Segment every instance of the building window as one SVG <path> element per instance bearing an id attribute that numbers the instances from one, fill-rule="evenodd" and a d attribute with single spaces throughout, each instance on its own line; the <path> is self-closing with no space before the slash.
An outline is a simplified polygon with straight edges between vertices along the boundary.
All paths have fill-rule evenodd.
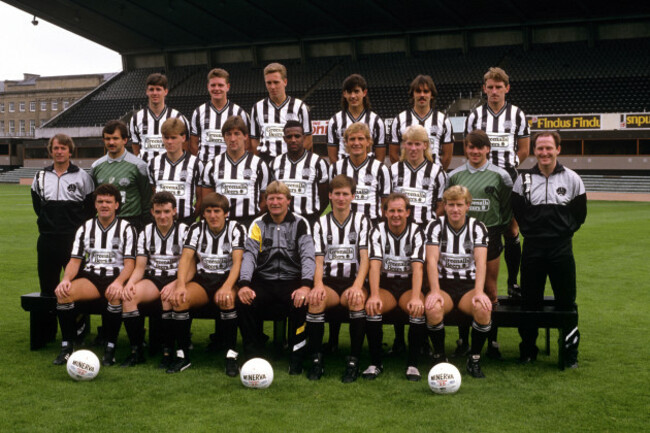
<path id="1" fill-rule="evenodd" d="M 20 120 L 19 123 L 19 132 L 22 134 L 26 133 L 25 132 L 25 120 Z"/>
<path id="2" fill-rule="evenodd" d="M 47 101 L 41 101 L 40 107 L 41 105 L 41 111 L 47 111 Z"/>
<path id="3" fill-rule="evenodd" d="M 58 110 L 58 101 L 56 100 L 52 100 L 51 103 L 51 110 L 55 111 Z"/>
<path id="4" fill-rule="evenodd" d="M 5 103 L 3 102 L 1 103 L 0 104 L 0 113 L 4 113 L 5 111 Z"/>
<path id="5" fill-rule="evenodd" d="M 30 112 L 35 112 L 36 110 L 36 102 L 34 101 L 30 101 L 29 108 Z"/>
<path id="6" fill-rule="evenodd" d="M 5 122 L 4 120 L 0 120 L 0 135 L 4 135 L 5 129 Z"/>
<path id="7" fill-rule="evenodd" d="M 36 121 L 32 119 L 32 120 L 29 121 L 29 131 L 30 135 L 34 135 L 35 131 L 36 123 Z"/>
<path id="8" fill-rule="evenodd" d="M 9 132 L 10 134 L 14 134 L 15 132 L 15 120 L 10 120 L 9 123 Z"/>
<path id="9" fill-rule="evenodd" d="M 21 112 L 25 112 L 25 102 L 20 102 L 19 105 L 19 111 Z"/>
<path id="10" fill-rule="evenodd" d="M 9 102 L 9 112 L 14 112 L 15 110 L 15 103 L 13 102 Z"/>
<path id="11" fill-rule="evenodd" d="M 68 100 L 64 100 L 62 104 L 63 110 L 66 110 L 69 106 L 69 102 Z"/>

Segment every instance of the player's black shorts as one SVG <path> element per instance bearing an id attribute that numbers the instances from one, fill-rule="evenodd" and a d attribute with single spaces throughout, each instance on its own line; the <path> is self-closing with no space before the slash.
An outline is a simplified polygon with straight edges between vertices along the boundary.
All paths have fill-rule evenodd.
<path id="1" fill-rule="evenodd" d="M 176 276 L 156 276 L 152 274 L 145 273 L 145 277 L 144 278 L 152 282 L 157 288 L 160 291 L 167 285 L 175 280 L 176 280 Z"/>
<path id="2" fill-rule="evenodd" d="M 108 287 L 116 278 L 116 276 L 101 276 L 91 272 L 84 271 L 80 271 L 78 275 L 77 274 L 77 279 L 82 278 L 88 279 L 98 290 L 103 298 Z"/>
<path id="3" fill-rule="evenodd" d="M 397 301 L 399 301 L 400 297 L 407 291 L 412 289 L 412 278 L 388 278 L 383 275 L 380 278 L 380 287 L 390 292 L 394 296 Z"/>
<path id="4" fill-rule="evenodd" d="M 505 168 L 505 171 L 507 171 L 511 178 L 514 184 L 518 176 L 518 172 L 516 168 L 512 167 L 508 167 L 510 168 Z"/>
<path id="5" fill-rule="evenodd" d="M 217 290 L 221 287 L 228 277 L 228 274 L 223 274 L 209 273 L 203 272 L 205 273 L 197 273 L 191 281 L 200 285 L 206 292 L 211 303 Z"/>
<path id="6" fill-rule="evenodd" d="M 487 261 L 490 261 L 499 257 L 503 249 L 502 235 L 505 229 L 505 226 L 496 226 L 487 228 L 489 241 L 488 242 Z"/>
<path id="7" fill-rule="evenodd" d="M 441 290 L 444 290 L 451 298 L 454 304 L 454 306 L 458 306 L 459 302 L 466 293 L 474 289 L 475 285 L 475 280 L 470 280 L 440 279 L 439 282 Z"/>
<path id="8" fill-rule="evenodd" d="M 327 277 L 323 279 L 323 284 L 333 289 L 339 296 L 354 283 L 355 279 L 351 278 L 337 278 Z"/>

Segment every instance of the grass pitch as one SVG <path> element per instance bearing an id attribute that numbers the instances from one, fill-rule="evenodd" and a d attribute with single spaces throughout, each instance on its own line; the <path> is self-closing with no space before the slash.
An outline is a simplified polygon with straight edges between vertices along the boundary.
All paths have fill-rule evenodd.
<path id="1" fill-rule="evenodd" d="M 222 356 L 204 354 L 211 323 L 203 320 L 195 320 L 193 366 L 182 374 L 168 375 L 155 368 L 159 359 L 150 359 L 145 365 L 130 369 L 103 368 L 94 382 L 72 382 L 63 368 L 50 364 L 58 352 L 58 342 L 36 352 L 29 351 L 29 315 L 20 308 L 20 294 L 38 290 L 35 249 L 37 233 L 28 187 L 0 185 L 0 292 L 5 300 L 0 323 L 0 430 L 4 432 L 148 431 L 311 432 L 406 431 L 410 432 L 451 431 L 501 432 L 506 431 L 645 431 L 650 423 L 648 340 L 650 296 L 647 255 L 650 250 L 649 205 L 645 203 L 591 202 L 586 223 L 573 240 L 578 270 L 578 298 L 581 334 L 579 369 L 560 372 L 556 367 L 556 332 L 551 334 L 551 357 L 541 355 L 536 364 L 524 367 L 517 365 L 519 339 L 515 329 L 501 329 L 500 340 L 505 361 L 497 362 L 485 358 L 483 369 L 488 378 L 478 381 L 465 374 L 458 394 L 445 396 L 431 394 L 425 381 L 411 384 L 404 379 L 405 358 L 386 359 L 386 372 L 374 382 L 360 381 L 346 386 L 339 381 L 348 344 L 345 325 L 341 334 L 341 353 L 326 359 L 326 374 L 319 383 L 288 375 L 286 359 L 274 360 L 275 382 L 267 390 L 250 390 L 224 374 Z M 129 346 L 122 328 L 117 359 L 125 357 Z M 451 352 L 457 330 L 447 330 L 447 349 Z M 505 292 L 505 267 L 501 267 L 500 294 Z M 392 342 L 392 328 L 385 327 L 385 342 Z M 452 361 L 464 372 L 464 359 Z"/>

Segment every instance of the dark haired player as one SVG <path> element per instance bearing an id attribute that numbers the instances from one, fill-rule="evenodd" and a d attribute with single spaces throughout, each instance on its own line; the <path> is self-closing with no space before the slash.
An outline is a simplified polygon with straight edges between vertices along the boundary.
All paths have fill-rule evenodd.
<path id="1" fill-rule="evenodd" d="M 153 195 L 151 212 L 155 222 L 147 224 L 138 236 L 136 261 L 134 270 L 124 287 L 121 298 L 123 307 L 122 317 L 131 346 L 131 353 L 121 365 L 128 367 L 144 362 L 144 317 L 140 315 L 138 304 L 153 301 L 162 297 L 162 316 L 163 358 L 160 368 L 170 368 L 174 344 L 172 321 L 172 306 L 169 300 L 176 286 L 176 280 L 179 262 L 183 245 L 188 229 L 187 225 L 176 220 L 177 213 L 176 198 L 170 192 L 162 191 Z"/>
<path id="2" fill-rule="evenodd" d="M 75 336 L 75 302 L 97 299 L 103 297 L 108 300 L 107 312 L 103 315 L 104 332 L 107 343 L 102 361 L 103 365 L 109 366 L 115 364 L 115 347 L 121 323 L 122 304 L 121 297 L 123 286 L 133 271 L 136 253 L 135 232 L 128 222 L 117 217 L 121 196 L 119 191 L 112 184 L 99 185 L 94 194 L 97 216 L 87 221 L 77 230 L 70 260 L 65 269 L 63 277 L 55 291 L 57 299 L 57 310 L 62 333 L 62 350 L 54 361 L 55 366 L 65 364 L 73 349 L 73 343 Z"/>

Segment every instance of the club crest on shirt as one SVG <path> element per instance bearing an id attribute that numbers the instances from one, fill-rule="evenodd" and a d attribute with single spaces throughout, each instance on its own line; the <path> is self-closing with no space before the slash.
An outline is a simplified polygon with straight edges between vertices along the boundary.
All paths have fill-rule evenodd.
<path id="1" fill-rule="evenodd" d="M 187 177 L 187 170 L 181 170 L 179 174 L 181 179 L 181 181 L 186 181 Z"/>
<path id="2" fill-rule="evenodd" d="M 252 175 L 252 170 L 250 169 L 244 169 L 243 171 L 243 175 L 245 179 L 250 179 Z"/>
<path id="3" fill-rule="evenodd" d="M 76 185 L 72 184 L 71 184 L 69 186 L 68 184 L 67 190 L 68 192 L 73 193 L 75 192 L 77 188 Z"/>
<path id="4" fill-rule="evenodd" d="M 429 129 L 431 135 L 435 135 L 437 134 L 439 129 L 437 125 L 432 125 Z"/>
<path id="5" fill-rule="evenodd" d="M 288 121 L 298 121 L 300 120 L 298 115 L 294 113 L 287 113 L 285 117 L 285 120 Z"/>
<path id="6" fill-rule="evenodd" d="M 356 243 L 357 233 L 353 231 L 351 231 L 350 233 L 349 231 L 348 238 L 349 242 L 352 244 Z"/>
<path id="7" fill-rule="evenodd" d="M 423 186 L 427 186 L 431 184 L 432 183 L 431 178 L 427 176 L 422 179 L 422 182 Z"/>
<path id="8" fill-rule="evenodd" d="M 482 122 L 481 125 L 481 129 L 486 129 L 487 125 L 487 122 Z"/>
<path id="9" fill-rule="evenodd" d="M 113 248 L 118 248 L 120 245 L 121 240 L 119 236 L 117 236 L 112 238 L 111 243 Z"/>
<path id="10" fill-rule="evenodd" d="M 374 178 L 371 174 L 370 175 L 369 173 L 364 176 L 364 183 L 369 184 L 373 182 Z"/>
<path id="11" fill-rule="evenodd" d="M 231 252 L 231 245 L 228 243 L 223 243 L 222 245 L 222 249 L 224 253 L 228 253 Z"/>
<path id="12" fill-rule="evenodd" d="M 463 244 L 464 250 L 465 248 L 465 253 L 469 254 L 470 253 L 472 252 L 472 244 L 471 240 L 466 238 Z"/>
<path id="13" fill-rule="evenodd" d="M 175 255 L 180 255 L 181 251 L 181 249 L 179 245 L 173 245 L 171 248 L 172 254 Z"/>
<path id="14" fill-rule="evenodd" d="M 566 188 L 562 187 L 558 187 L 556 190 L 556 193 L 561 196 L 564 196 L 567 192 Z"/>
<path id="15" fill-rule="evenodd" d="M 512 122 L 509 120 L 505 120 L 507 121 L 504 121 L 503 125 L 505 129 L 510 129 L 512 126 Z"/>
<path id="16" fill-rule="evenodd" d="M 302 176 L 305 177 L 306 177 L 310 176 L 312 172 L 311 168 L 307 167 L 308 168 L 303 168 L 302 172 Z"/>
<path id="17" fill-rule="evenodd" d="M 118 182 L 119 185 L 123 187 L 125 187 L 129 185 L 130 184 L 130 180 L 127 178 L 121 178 Z"/>

